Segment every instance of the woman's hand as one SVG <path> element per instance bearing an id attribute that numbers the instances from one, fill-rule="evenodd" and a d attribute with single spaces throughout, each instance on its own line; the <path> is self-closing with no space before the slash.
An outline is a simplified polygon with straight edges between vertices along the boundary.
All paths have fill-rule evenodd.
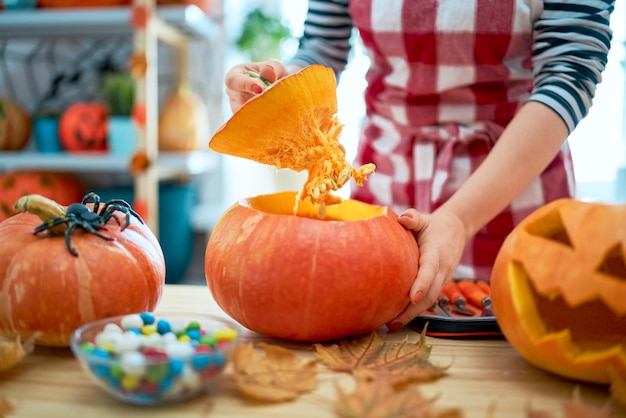
<path id="1" fill-rule="evenodd" d="M 266 87 L 263 80 L 272 83 L 287 75 L 288 72 L 284 65 L 278 60 L 270 60 L 265 62 L 258 62 L 239 64 L 234 66 L 227 72 L 225 77 L 226 93 L 229 99 L 230 106 L 233 112 L 237 110 L 248 100 L 254 96 L 261 93 Z M 260 78 L 251 76 L 249 72 L 259 75 Z"/>
<path id="2" fill-rule="evenodd" d="M 420 252 L 418 273 L 409 293 L 411 302 L 404 311 L 388 324 L 388 328 L 393 331 L 401 327 L 432 306 L 437 299 L 444 286 L 451 280 L 459 262 L 465 246 L 469 238 L 464 225 L 457 216 L 440 208 L 431 214 L 421 213 L 414 209 L 408 209 L 400 215 L 398 222 L 406 228 L 412 231 L 416 238 Z"/>

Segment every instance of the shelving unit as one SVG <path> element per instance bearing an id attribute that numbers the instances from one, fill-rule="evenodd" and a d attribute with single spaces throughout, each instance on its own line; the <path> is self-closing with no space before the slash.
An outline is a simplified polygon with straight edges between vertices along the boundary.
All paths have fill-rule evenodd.
<path id="1" fill-rule="evenodd" d="M 0 13 L 0 37 L 7 38 L 61 37 L 78 36 L 96 36 L 132 34 L 132 28 L 129 23 L 131 14 L 131 7 L 103 7 L 99 8 L 17 10 L 7 11 Z M 210 38 L 219 35 L 220 16 L 215 14 L 208 16 L 196 6 L 158 6 L 156 15 L 160 20 L 177 29 L 183 35 L 190 37 L 199 37 Z"/>
<path id="2" fill-rule="evenodd" d="M 0 13 L 0 39 L 81 38 L 105 38 L 109 36 L 127 35 L 135 50 L 141 50 L 146 54 L 148 64 L 144 79 L 137 82 L 138 94 L 145 101 L 146 113 L 146 123 L 144 132 L 138 132 L 138 148 L 145 152 L 151 162 L 148 167 L 133 178 L 135 196 L 140 195 L 145 203 L 148 215 L 145 221 L 158 237 L 158 196 L 159 182 L 168 179 L 200 175 L 218 171 L 220 166 L 219 157 L 207 149 L 189 153 L 163 153 L 158 150 L 158 73 L 157 46 L 159 42 L 164 42 L 176 49 L 178 58 L 185 58 L 185 45 L 188 40 L 199 39 L 215 41 L 223 36 L 222 17 L 222 1 L 216 0 L 210 16 L 195 6 L 155 6 L 155 0 L 135 0 L 135 3 L 156 11 L 149 20 L 144 34 L 138 35 L 131 26 L 132 7 L 56 9 L 42 9 L 18 11 L 7 11 Z M 33 170 L 84 173 L 108 172 L 115 173 L 129 173 L 130 163 L 129 157 L 88 153 L 68 153 L 46 154 L 26 150 L 21 152 L 0 152 L 0 172 Z M 213 74 L 212 85 L 220 94 L 212 94 L 208 103 L 211 131 L 221 124 L 221 79 Z M 217 50 L 215 67 L 222 68 L 221 56 L 223 51 Z M 177 71 L 186 71 L 186 62 L 175 64 Z"/>
<path id="3" fill-rule="evenodd" d="M 44 154 L 37 152 L 0 152 L 0 172 L 7 171 L 34 170 L 57 172 L 65 172 L 69 169 L 74 172 L 86 173 L 93 172 L 106 172 L 127 173 L 129 164 L 128 158 L 120 156 L 98 155 L 91 153 L 72 153 Z M 186 175 L 198 175 L 215 170 L 219 163 L 217 157 L 210 152 L 199 151 L 188 153 L 160 153 L 157 164 L 160 181 Z"/>

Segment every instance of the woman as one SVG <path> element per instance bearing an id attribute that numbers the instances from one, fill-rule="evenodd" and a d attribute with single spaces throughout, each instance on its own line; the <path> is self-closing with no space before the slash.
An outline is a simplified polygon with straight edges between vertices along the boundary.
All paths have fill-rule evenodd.
<path id="1" fill-rule="evenodd" d="M 397 329 L 431 306 L 445 284 L 454 277 L 490 278 L 492 264 L 505 237 L 521 219 L 542 205 L 557 198 L 574 196 L 574 175 L 567 137 L 587 113 L 606 64 L 612 33 L 608 24 L 615 0 L 310 0 L 304 31 L 297 54 L 284 64 L 276 60 L 236 65 L 226 75 L 225 84 L 233 111 L 264 88 L 260 80 L 247 76 L 249 70 L 272 82 L 315 62 L 332 67 L 338 76 L 347 64 L 352 28 L 356 28 L 373 62 L 366 75 L 368 83 L 365 93 L 366 117 L 354 166 L 372 162 L 378 167 L 364 186 L 353 190 L 352 198 L 391 207 L 400 214 L 399 223 L 414 232 L 420 249 L 419 272 L 409 294 L 412 303 L 387 327 Z"/>

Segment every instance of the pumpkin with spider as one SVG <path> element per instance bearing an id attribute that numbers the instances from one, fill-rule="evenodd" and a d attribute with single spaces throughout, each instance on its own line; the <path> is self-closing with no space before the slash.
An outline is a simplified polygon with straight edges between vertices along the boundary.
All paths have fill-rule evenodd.
<path id="1" fill-rule="evenodd" d="M 49 219 L 34 229 L 34 233 L 37 234 L 46 230 L 54 230 L 58 225 L 67 224 L 64 234 L 67 248 L 72 255 L 78 256 L 77 251 L 71 246 L 70 236 L 74 229 L 78 227 L 105 240 L 111 241 L 115 239 L 99 232 L 101 230 L 106 230 L 106 223 L 113 218 L 120 227 L 122 232 L 130 223 L 130 215 L 135 216 L 143 225 L 143 221 L 127 202 L 121 199 L 115 199 L 105 202 L 100 210 L 100 197 L 92 191 L 84 196 L 81 203 L 76 203 L 70 204 L 62 215 Z M 41 197 L 36 195 L 27 195 L 19 199 L 15 205 L 16 212 L 24 212 L 32 209 L 41 204 Z M 125 221 L 123 226 L 114 211 L 119 211 L 125 214 Z M 93 202 L 93 209 L 91 209 L 85 204 Z"/>
<path id="2" fill-rule="evenodd" d="M 39 195 L 28 195 L 17 201 L 17 213 L 0 223 L 0 329 L 0 336 L 13 339 L 19 336 L 24 341 L 36 335 L 36 345 L 55 346 L 68 346 L 71 333 L 80 325 L 106 317 L 153 310 L 161 297 L 165 282 L 165 259 L 157 238 L 128 203 L 118 198 L 102 202 L 97 194 L 89 193 L 81 201 L 65 206 Z"/>

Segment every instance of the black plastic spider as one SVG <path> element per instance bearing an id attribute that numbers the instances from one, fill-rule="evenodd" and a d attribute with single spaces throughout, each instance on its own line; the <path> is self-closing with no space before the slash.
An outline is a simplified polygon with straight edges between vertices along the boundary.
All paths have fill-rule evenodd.
<path id="1" fill-rule="evenodd" d="M 69 224 L 65 232 L 65 239 L 67 248 L 72 255 L 78 256 L 77 251 L 71 246 L 70 237 L 73 230 L 78 227 L 103 239 L 109 241 L 115 240 L 114 238 L 101 234 L 98 230 L 107 230 L 106 224 L 112 217 L 121 227 L 122 232 L 130 223 L 130 215 L 135 216 L 143 225 L 143 220 L 131 207 L 127 202 L 121 199 L 115 199 L 104 202 L 102 208 L 100 198 L 96 193 L 90 192 L 84 196 L 81 203 L 74 203 L 69 205 L 64 216 L 52 219 L 36 227 L 34 231 L 35 234 L 62 224 Z M 125 221 L 123 226 L 114 211 L 122 212 L 125 216 Z M 87 203 L 93 203 L 93 211 L 85 204 Z"/>

